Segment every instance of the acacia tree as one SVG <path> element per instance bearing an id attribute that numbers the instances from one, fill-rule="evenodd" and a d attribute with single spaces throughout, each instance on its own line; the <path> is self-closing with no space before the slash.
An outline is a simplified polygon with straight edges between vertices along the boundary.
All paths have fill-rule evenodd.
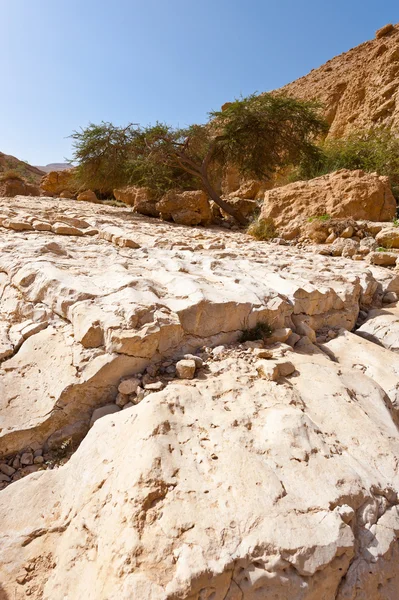
<path id="1" fill-rule="evenodd" d="M 193 125 L 187 128 L 175 128 L 159 123 L 153 126 L 143 127 L 130 125 L 124 129 L 103 123 L 103 130 L 99 140 L 93 133 L 98 133 L 95 125 L 72 135 L 75 142 L 75 159 L 80 164 L 81 174 L 94 173 L 103 179 L 109 167 L 111 173 L 119 172 L 120 178 L 119 184 L 133 183 L 159 190 L 181 187 L 187 189 L 202 188 L 216 204 L 242 224 L 246 222 L 242 215 L 218 194 L 214 181 L 215 172 L 227 163 L 236 166 L 241 174 L 260 179 L 270 178 L 277 167 L 296 163 L 319 152 L 313 140 L 328 129 L 320 115 L 318 105 L 278 95 L 264 94 L 233 101 L 222 110 L 210 112 L 210 121 L 204 125 Z"/>

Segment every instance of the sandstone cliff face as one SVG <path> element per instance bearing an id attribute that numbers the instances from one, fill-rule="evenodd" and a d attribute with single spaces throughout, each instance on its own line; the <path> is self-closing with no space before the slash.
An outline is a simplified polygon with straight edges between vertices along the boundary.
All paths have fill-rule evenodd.
<path id="1" fill-rule="evenodd" d="M 283 87 L 280 91 L 296 97 L 308 100 L 317 99 L 325 105 L 325 114 L 330 126 L 328 137 L 336 138 L 346 136 L 349 132 L 383 125 L 399 130 L 399 24 L 378 33 L 375 39 L 364 43 L 330 60 L 322 66 L 312 71 L 307 75 Z"/>
<path id="2" fill-rule="evenodd" d="M 273 597 L 284 600 L 397 600 L 399 520 L 399 390 L 397 306 L 387 304 L 399 295 L 399 271 L 304 250 L 253 241 L 243 233 L 182 226 L 146 218 L 127 209 L 59 199 L 18 197 L 0 201 L 0 596 L 10 600 L 125 600 L 252 600 Z M 69 439 L 85 439 L 64 467 L 48 461 L 47 449 Z M 268 322 L 274 330 L 270 339 L 238 343 L 239 334 L 261 322 Z M 359 335 L 350 332 L 360 325 Z"/>
<path id="3" fill-rule="evenodd" d="M 66 169 L 61 171 L 52 171 L 47 173 L 42 179 L 40 185 L 43 194 L 50 196 L 59 196 L 63 192 L 71 192 L 73 193 L 77 191 L 77 187 L 74 178 L 74 169 Z"/>
<path id="4" fill-rule="evenodd" d="M 360 170 L 352 171 L 343 169 L 339 171 L 307 181 L 301 181 L 267 191 L 262 205 L 261 214 L 262 219 L 273 219 L 279 229 L 294 229 L 310 219 L 322 215 L 338 218 L 351 218 L 356 220 L 385 221 L 392 221 L 396 215 L 396 202 L 391 190 L 388 178 L 374 174 L 366 173 Z"/>

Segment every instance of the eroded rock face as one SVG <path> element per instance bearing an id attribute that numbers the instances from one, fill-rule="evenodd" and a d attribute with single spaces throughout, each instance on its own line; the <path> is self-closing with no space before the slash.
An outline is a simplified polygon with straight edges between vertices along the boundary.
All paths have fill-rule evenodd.
<path id="1" fill-rule="evenodd" d="M 74 177 L 74 169 L 66 169 L 59 171 L 52 171 L 46 174 L 42 179 L 40 185 L 43 195 L 52 196 L 59 196 L 63 192 L 67 192 L 76 193 L 76 183 Z"/>
<path id="2" fill-rule="evenodd" d="M 396 600 L 398 586 L 399 484 L 398 373 L 394 323 L 386 334 L 386 308 L 374 308 L 399 294 L 399 272 L 366 263 L 255 241 L 239 232 L 181 226 L 147 219 L 126 209 L 72 201 L 19 197 L 0 201 L 0 488 L 0 569 L 1 593 L 11 599 L 53 600 L 57 598 L 183 600 L 250 600 L 275 596 L 282 600 Z M 56 448 L 72 439 L 78 441 L 90 431 L 67 464 L 58 469 L 39 471 L 47 465 L 41 448 Z M 236 343 L 241 333 L 261 322 L 266 322 L 275 330 L 266 341 Z M 381 346 L 350 332 L 357 324 L 360 312 L 371 311 L 358 333 L 370 323 Z M 162 362 L 164 380 L 153 381 Z"/>
<path id="3" fill-rule="evenodd" d="M 399 84 L 399 27 L 390 25 L 386 29 L 382 28 L 377 32 L 376 39 L 364 43 L 330 60 L 318 69 L 284 87 L 281 91 L 294 97 L 309 100 L 318 99 L 325 107 L 325 115 L 330 125 L 328 137 L 342 137 L 353 131 L 367 130 L 375 126 L 387 126 L 399 130 L 399 110 L 395 99 Z"/>
<path id="4" fill-rule="evenodd" d="M 190 225 L 209 224 L 212 219 L 212 215 L 210 206 L 207 195 L 201 190 L 178 192 L 171 190 L 165 194 L 159 202 L 157 202 L 156 207 L 161 217 L 167 220 L 172 220 L 176 223 L 183 225 Z"/>
<path id="5" fill-rule="evenodd" d="M 324 215 L 337 218 L 351 218 L 356 220 L 381 221 L 392 221 L 396 214 L 396 203 L 391 191 L 388 178 L 359 171 L 342 170 L 307 181 L 301 181 L 267 191 L 265 197 L 261 212 L 261 219 L 273 219 L 278 228 L 294 228 L 310 218 Z"/>

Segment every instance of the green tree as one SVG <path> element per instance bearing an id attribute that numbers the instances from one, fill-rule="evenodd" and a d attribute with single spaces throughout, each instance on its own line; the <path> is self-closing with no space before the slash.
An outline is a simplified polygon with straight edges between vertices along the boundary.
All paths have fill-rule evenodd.
<path id="1" fill-rule="evenodd" d="M 326 122 L 320 117 L 318 105 L 282 96 L 264 94 L 258 96 L 254 95 L 230 103 L 224 110 L 211 112 L 209 122 L 204 125 L 195 125 L 185 128 L 175 128 L 159 123 L 153 126 L 143 127 L 130 125 L 126 128 L 118 128 L 108 123 L 93 125 L 72 135 L 75 147 L 74 160 L 78 162 L 81 176 L 89 186 L 102 190 L 106 187 L 127 184 L 145 185 L 158 191 L 179 187 L 187 189 L 201 187 L 217 205 L 241 223 L 246 224 L 243 216 L 221 197 L 215 185 L 216 175 L 224 164 L 235 165 L 243 175 L 260 179 L 270 178 L 277 167 L 300 162 L 307 157 L 315 157 L 319 152 L 313 141 L 316 137 L 327 130 Z"/>

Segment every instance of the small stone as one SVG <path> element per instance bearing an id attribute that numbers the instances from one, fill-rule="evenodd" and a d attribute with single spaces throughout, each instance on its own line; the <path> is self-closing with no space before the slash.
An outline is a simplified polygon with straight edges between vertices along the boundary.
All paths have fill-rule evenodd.
<path id="1" fill-rule="evenodd" d="M 137 389 L 136 394 L 136 398 L 135 402 L 138 403 L 144 399 L 144 390 L 143 388 L 139 386 Z"/>
<path id="2" fill-rule="evenodd" d="M 284 343 L 288 338 L 291 335 L 292 331 L 290 328 L 281 328 L 274 330 L 271 334 L 266 340 L 266 344 L 268 345 L 278 343 Z"/>
<path id="3" fill-rule="evenodd" d="M 191 354 L 187 354 L 182 357 L 186 360 L 194 360 L 195 363 L 197 368 L 201 368 L 203 365 L 203 361 L 199 356 Z"/>
<path id="4" fill-rule="evenodd" d="M 247 341 L 242 344 L 243 347 L 247 349 L 260 349 L 264 347 L 264 343 L 263 340 L 257 340 L 255 341 Z"/>
<path id="5" fill-rule="evenodd" d="M 128 403 L 124 405 L 122 410 L 128 409 L 134 406 L 134 403 L 132 402 L 128 402 Z"/>
<path id="6" fill-rule="evenodd" d="M 58 222 L 52 225 L 52 231 L 56 234 L 61 235 L 82 236 L 85 234 L 78 228 Z"/>
<path id="7" fill-rule="evenodd" d="M 396 293 L 391 291 L 390 292 L 386 292 L 383 297 L 382 302 L 386 304 L 394 303 L 398 301 L 398 297 Z"/>
<path id="8" fill-rule="evenodd" d="M 13 468 L 15 469 L 19 469 L 20 467 L 20 457 L 17 455 L 14 459 L 12 463 Z"/>
<path id="9" fill-rule="evenodd" d="M 297 342 L 301 339 L 301 336 L 294 332 L 287 338 L 286 343 L 289 345 L 293 348 Z"/>
<path id="10" fill-rule="evenodd" d="M 11 478 L 3 473 L 0 473 L 0 482 L 10 482 L 11 480 Z"/>
<path id="11" fill-rule="evenodd" d="M 44 463 L 44 459 L 43 456 L 36 456 L 34 459 L 34 464 L 42 464 Z"/>
<path id="12" fill-rule="evenodd" d="M 333 330 L 329 330 L 327 334 L 328 339 L 334 339 L 338 336 L 337 332 Z"/>
<path id="13" fill-rule="evenodd" d="M 351 238 L 353 235 L 354 234 L 354 230 L 352 226 L 349 226 L 345 228 L 340 235 L 341 238 Z"/>
<path id="14" fill-rule="evenodd" d="M 32 464 L 21 469 L 22 476 L 25 476 L 38 471 L 40 467 L 38 464 Z"/>
<path id="15" fill-rule="evenodd" d="M 290 375 L 296 371 L 295 367 L 293 363 L 289 361 L 280 361 L 277 363 L 279 374 L 282 377 L 286 377 Z"/>
<path id="16" fill-rule="evenodd" d="M 26 452 L 21 455 L 21 465 L 23 466 L 28 465 L 32 465 L 33 463 L 33 453 L 29 452 Z"/>
<path id="17" fill-rule="evenodd" d="M 118 392 L 122 394 L 129 395 L 137 392 L 137 389 L 141 382 L 140 379 L 136 378 L 130 378 L 121 381 L 118 387 Z"/>
<path id="18" fill-rule="evenodd" d="M 129 404 L 129 395 L 118 393 L 117 398 L 116 396 L 115 404 L 121 408 L 123 408 L 128 402 Z"/>
<path id="19" fill-rule="evenodd" d="M 144 388 L 145 390 L 149 390 L 153 392 L 157 391 L 161 391 L 165 386 L 163 382 L 161 381 L 157 381 L 159 382 L 150 383 L 145 385 Z"/>
<path id="20" fill-rule="evenodd" d="M 43 450 L 40 448 L 34 451 L 34 456 L 35 458 L 39 456 L 42 456 L 43 454 Z"/>
<path id="21" fill-rule="evenodd" d="M 154 377 L 157 375 L 158 371 L 158 366 L 151 364 L 149 365 L 148 365 L 146 369 L 146 373 L 152 377 Z"/>
<path id="22" fill-rule="evenodd" d="M 97 420 L 108 415 L 118 412 L 121 410 L 119 407 L 114 404 L 108 404 L 106 405 L 101 407 L 94 410 L 90 422 L 90 427 L 92 427 Z"/>
<path id="23" fill-rule="evenodd" d="M 15 473 L 16 469 L 3 463 L 1 464 L 0 465 L 0 471 L 4 474 L 10 477 L 11 476 Z"/>
<path id="24" fill-rule="evenodd" d="M 277 381 L 280 375 L 278 366 L 275 362 L 271 362 L 266 360 L 260 360 L 254 365 L 259 375 L 260 376 L 270 381 Z"/>
<path id="25" fill-rule="evenodd" d="M 176 369 L 175 365 L 171 365 L 169 366 L 165 369 L 165 371 L 166 373 L 174 375 L 176 371 Z"/>
<path id="26" fill-rule="evenodd" d="M 270 350 L 261 348 L 255 348 L 253 352 L 256 357 L 260 359 L 271 359 L 273 358 L 273 354 Z"/>
<path id="27" fill-rule="evenodd" d="M 305 322 L 303 321 L 298 323 L 296 327 L 297 333 L 303 336 L 307 336 L 313 344 L 316 340 L 316 335 L 315 331 Z"/>
<path id="28" fill-rule="evenodd" d="M 337 238 L 336 234 L 333 232 L 331 232 L 327 238 L 325 242 L 327 244 L 332 244 Z"/>
<path id="29" fill-rule="evenodd" d="M 196 368 L 196 364 L 194 360 L 187 360 L 183 359 L 176 363 L 176 373 L 178 378 L 183 379 L 193 379 L 195 374 Z"/>
<path id="30" fill-rule="evenodd" d="M 225 346 L 221 345 L 216 347 L 212 350 L 212 355 L 215 357 L 222 355 L 225 351 L 226 350 Z"/>
<path id="31" fill-rule="evenodd" d="M 316 339 L 316 343 L 318 344 L 322 344 L 326 343 L 327 339 L 327 337 L 325 336 L 317 336 Z"/>

